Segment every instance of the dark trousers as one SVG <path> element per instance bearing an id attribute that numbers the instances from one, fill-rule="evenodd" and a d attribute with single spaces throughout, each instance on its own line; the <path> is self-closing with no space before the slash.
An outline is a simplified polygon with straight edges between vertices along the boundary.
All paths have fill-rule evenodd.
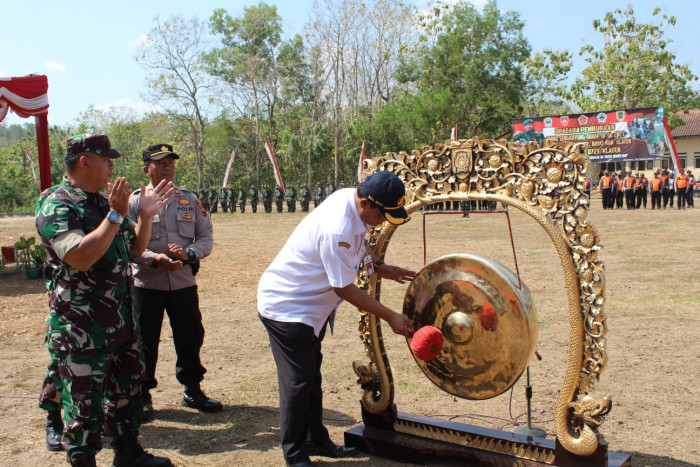
<path id="1" fill-rule="evenodd" d="M 655 209 L 655 207 L 659 209 L 661 209 L 661 200 L 662 196 L 661 191 L 652 191 L 651 194 L 651 202 L 652 208 L 650 209 Z"/>
<path id="2" fill-rule="evenodd" d="M 663 199 L 663 207 L 666 208 L 670 201 L 670 206 L 673 207 L 673 201 L 674 195 L 673 190 L 666 188 L 664 188 L 662 193 Z"/>
<path id="3" fill-rule="evenodd" d="M 626 189 L 624 192 L 625 202 L 627 210 L 628 209 L 634 209 L 635 207 L 635 195 L 634 190 L 630 189 Z"/>
<path id="4" fill-rule="evenodd" d="M 605 188 L 602 188 L 602 200 L 603 208 L 606 209 L 612 209 L 613 205 L 612 189 L 609 187 Z"/>
<path id="5" fill-rule="evenodd" d="M 324 325 L 319 337 L 315 336 L 313 328 L 305 324 L 282 322 L 267 319 L 259 315 L 268 333 L 273 355 L 277 368 L 280 402 L 280 429 L 282 449 L 286 462 L 296 463 L 310 460 L 305 446 L 308 438 L 319 445 L 330 438 L 328 432 L 322 421 L 322 376 L 320 371 L 322 360 L 321 343 L 325 334 L 326 326 Z"/>
<path id="6" fill-rule="evenodd" d="M 622 191 L 618 191 L 616 194 L 616 206 L 619 210 L 620 209 L 623 207 L 624 196 L 624 192 Z"/>
<path id="7" fill-rule="evenodd" d="M 685 209 L 687 198 L 686 188 L 677 188 L 677 199 L 678 209 Z"/>
<path id="8" fill-rule="evenodd" d="M 196 387 L 202 380 L 206 370 L 202 365 L 200 359 L 200 349 L 203 343 L 204 331 L 197 293 L 197 285 L 173 291 L 162 291 L 135 287 L 135 309 L 140 321 L 146 370 L 144 389 L 149 390 L 157 386 L 155 374 L 157 364 L 159 344 L 164 312 L 167 311 L 172 331 L 177 358 L 176 363 L 176 378 L 183 385 Z"/>
<path id="9" fill-rule="evenodd" d="M 638 209 L 643 206 L 646 210 L 647 204 L 647 190 L 645 189 L 638 189 L 636 192 L 636 208 Z"/>

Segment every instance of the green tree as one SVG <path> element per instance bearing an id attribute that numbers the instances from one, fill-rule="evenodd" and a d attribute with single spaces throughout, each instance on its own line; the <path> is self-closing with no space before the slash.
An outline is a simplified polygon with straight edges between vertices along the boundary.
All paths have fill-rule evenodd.
<path id="1" fill-rule="evenodd" d="M 401 138 L 401 147 L 408 148 L 443 140 L 449 137 L 451 127 L 457 123 L 461 135 L 468 137 L 475 135 L 493 137 L 508 129 L 514 116 L 521 115 L 527 88 L 523 73 L 523 64 L 530 54 L 530 47 L 522 32 L 523 24 L 516 12 L 500 12 L 494 0 L 485 4 L 482 13 L 469 3 L 461 2 L 450 8 L 441 7 L 424 22 L 424 45 L 418 48 L 414 58 L 397 71 L 401 81 L 413 83 L 418 91 L 399 94 L 392 103 L 381 110 L 375 128 L 380 139 Z"/>
<path id="2" fill-rule="evenodd" d="M 698 79 L 688 66 L 676 63 L 676 56 L 670 48 L 671 40 L 665 37 L 666 30 L 675 24 L 675 17 L 662 14 L 659 23 L 638 23 L 631 5 L 624 10 L 619 9 L 606 13 L 603 20 L 596 19 L 593 23 L 594 30 L 604 36 L 601 50 L 589 45 L 582 47 L 580 53 L 588 64 L 572 86 L 572 98 L 583 111 L 592 111 L 653 106 L 663 106 L 669 114 L 674 111 L 687 108 L 693 104 L 696 96 L 689 83 Z M 660 7 L 653 11 L 654 16 L 660 15 Z"/>
<path id="3" fill-rule="evenodd" d="M 211 32 L 219 38 L 222 46 L 211 51 L 208 56 L 210 71 L 233 87 L 247 102 L 243 106 L 251 110 L 256 123 L 255 134 L 256 179 L 254 184 L 259 190 L 261 173 L 261 153 L 264 138 L 274 140 L 274 116 L 278 98 L 279 76 L 277 61 L 281 39 L 281 19 L 277 13 L 276 7 L 261 2 L 257 5 L 245 8 L 243 16 L 239 18 L 231 17 L 225 9 L 216 9 L 211 17 L 209 23 Z M 267 122 L 267 135 L 262 134 L 262 125 Z"/>
<path id="4" fill-rule="evenodd" d="M 149 72 L 147 100 L 158 103 L 171 112 L 178 114 L 185 118 L 190 130 L 198 176 L 198 189 L 205 188 L 204 168 L 205 164 L 205 140 L 206 128 L 209 123 L 207 114 L 210 106 L 213 102 L 214 81 L 207 68 L 206 54 L 209 50 L 209 40 L 206 29 L 206 24 L 194 19 L 187 21 L 179 16 L 174 16 L 165 22 L 155 19 L 156 24 L 149 33 L 147 40 L 140 49 L 136 59 L 141 66 Z"/>
<path id="5" fill-rule="evenodd" d="M 525 61 L 525 78 L 528 84 L 528 91 L 523 114 L 529 116 L 553 115 L 567 113 L 570 108 L 567 104 L 569 93 L 567 82 L 569 72 L 572 66 L 572 55 L 568 50 L 560 51 L 546 49 L 541 52 L 535 53 Z"/>

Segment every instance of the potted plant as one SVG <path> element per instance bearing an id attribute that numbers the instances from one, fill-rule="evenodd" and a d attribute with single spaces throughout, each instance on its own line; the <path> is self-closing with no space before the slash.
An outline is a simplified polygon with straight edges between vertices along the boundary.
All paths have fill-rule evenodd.
<path id="1" fill-rule="evenodd" d="M 19 263 L 24 270 L 28 278 L 39 278 L 41 275 L 42 266 L 46 258 L 46 254 L 44 246 L 41 244 L 36 245 L 36 238 L 32 236 L 27 238 L 23 236 L 15 244 Z"/>

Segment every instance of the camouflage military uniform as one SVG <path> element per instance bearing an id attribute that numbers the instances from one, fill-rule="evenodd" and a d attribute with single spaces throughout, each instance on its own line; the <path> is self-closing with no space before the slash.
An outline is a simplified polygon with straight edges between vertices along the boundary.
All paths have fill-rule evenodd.
<path id="1" fill-rule="evenodd" d="M 239 208 L 242 214 L 243 213 L 245 212 L 245 207 L 247 199 L 246 190 L 243 188 L 240 189 L 239 204 Z"/>
<path id="2" fill-rule="evenodd" d="M 211 208 L 210 204 L 209 197 L 207 190 L 202 189 L 199 194 L 199 198 L 204 207 L 207 212 L 210 212 L 210 208 Z"/>
<path id="3" fill-rule="evenodd" d="M 222 187 L 219 192 L 219 196 L 221 207 L 223 212 L 226 213 L 228 212 L 228 203 L 227 192 L 226 188 Z"/>
<path id="4" fill-rule="evenodd" d="M 262 191 L 262 196 L 264 208 L 265 213 L 271 213 L 272 209 L 272 192 L 269 186 L 265 186 Z"/>
<path id="5" fill-rule="evenodd" d="M 315 208 L 323 201 L 325 193 L 323 188 L 320 183 L 317 183 L 315 188 L 314 193 L 313 199 Z"/>
<path id="6" fill-rule="evenodd" d="M 284 195 L 279 185 L 275 187 L 275 194 L 274 196 L 276 207 L 277 212 L 280 213 L 283 211 L 283 205 Z"/>
<path id="7" fill-rule="evenodd" d="M 285 188 L 285 198 L 288 210 L 291 213 L 295 212 L 296 208 L 296 192 L 293 186 L 290 185 Z"/>
<path id="8" fill-rule="evenodd" d="M 324 199 L 329 197 L 335 190 L 336 192 L 336 188 L 333 182 L 329 182 L 326 188 L 325 193 Z"/>
<path id="9" fill-rule="evenodd" d="M 309 212 L 309 204 L 311 197 L 311 193 L 307 185 L 303 185 L 300 190 L 300 200 L 302 212 Z"/>
<path id="10" fill-rule="evenodd" d="M 250 201 L 252 212 L 255 213 L 257 212 L 258 197 L 258 193 L 256 188 L 255 187 L 251 187 L 249 192 L 250 194 Z"/>
<path id="11" fill-rule="evenodd" d="M 58 373 L 59 359 L 59 355 L 50 348 L 48 348 L 50 359 L 40 393 L 39 402 L 39 407 L 47 411 L 47 449 L 54 451 L 63 451 L 60 442 L 64 426 L 63 427 L 61 412 L 62 407 L 61 398 L 63 387 L 62 381 Z M 35 213 L 39 211 L 41 205 L 46 198 L 57 189 L 61 185 L 55 185 L 43 192 L 36 202 Z M 45 334 L 45 341 L 48 341 L 49 334 L 47 330 Z"/>
<path id="12" fill-rule="evenodd" d="M 212 213 L 216 213 L 218 210 L 218 195 L 216 190 L 212 189 L 211 189 L 209 193 L 209 212 Z"/>
<path id="13" fill-rule="evenodd" d="M 98 228 L 110 208 L 105 195 L 99 193 L 88 195 L 65 179 L 58 188 L 41 202 L 36 214 L 37 231 L 46 249 L 50 273 L 47 283 L 50 310 L 46 343 L 58 360 L 58 370 L 63 386 L 62 401 L 67 423 L 62 440 L 69 459 L 74 461 L 92 456 L 102 448 L 100 433 L 104 426 L 105 434 L 112 436 L 136 433 L 140 425 L 141 403 L 141 386 L 144 374 L 144 366 L 140 350 L 138 322 L 134 315 L 133 302 L 133 280 L 129 256 L 134 224 L 127 216 L 106 252 L 92 267 L 85 271 L 75 269 L 63 261 L 66 254 L 81 242 L 84 236 Z"/>
<path id="14" fill-rule="evenodd" d="M 230 187 L 228 193 L 228 203 L 230 207 L 231 213 L 234 213 L 236 210 L 237 198 L 238 196 L 237 189 Z"/>

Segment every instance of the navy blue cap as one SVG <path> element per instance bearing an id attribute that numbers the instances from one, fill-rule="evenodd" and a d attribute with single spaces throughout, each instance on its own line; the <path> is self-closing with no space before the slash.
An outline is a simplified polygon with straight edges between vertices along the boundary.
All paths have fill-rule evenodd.
<path id="1" fill-rule="evenodd" d="M 390 223 L 394 225 L 400 225 L 411 219 L 404 207 L 405 201 L 405 186 L 398 176 L 391 172 L 387 171 L 381 171 L 372 174 L 365 179 L 361 184 L 362 193 L 373 203 L 377 206 L 385 219 Z"/>

